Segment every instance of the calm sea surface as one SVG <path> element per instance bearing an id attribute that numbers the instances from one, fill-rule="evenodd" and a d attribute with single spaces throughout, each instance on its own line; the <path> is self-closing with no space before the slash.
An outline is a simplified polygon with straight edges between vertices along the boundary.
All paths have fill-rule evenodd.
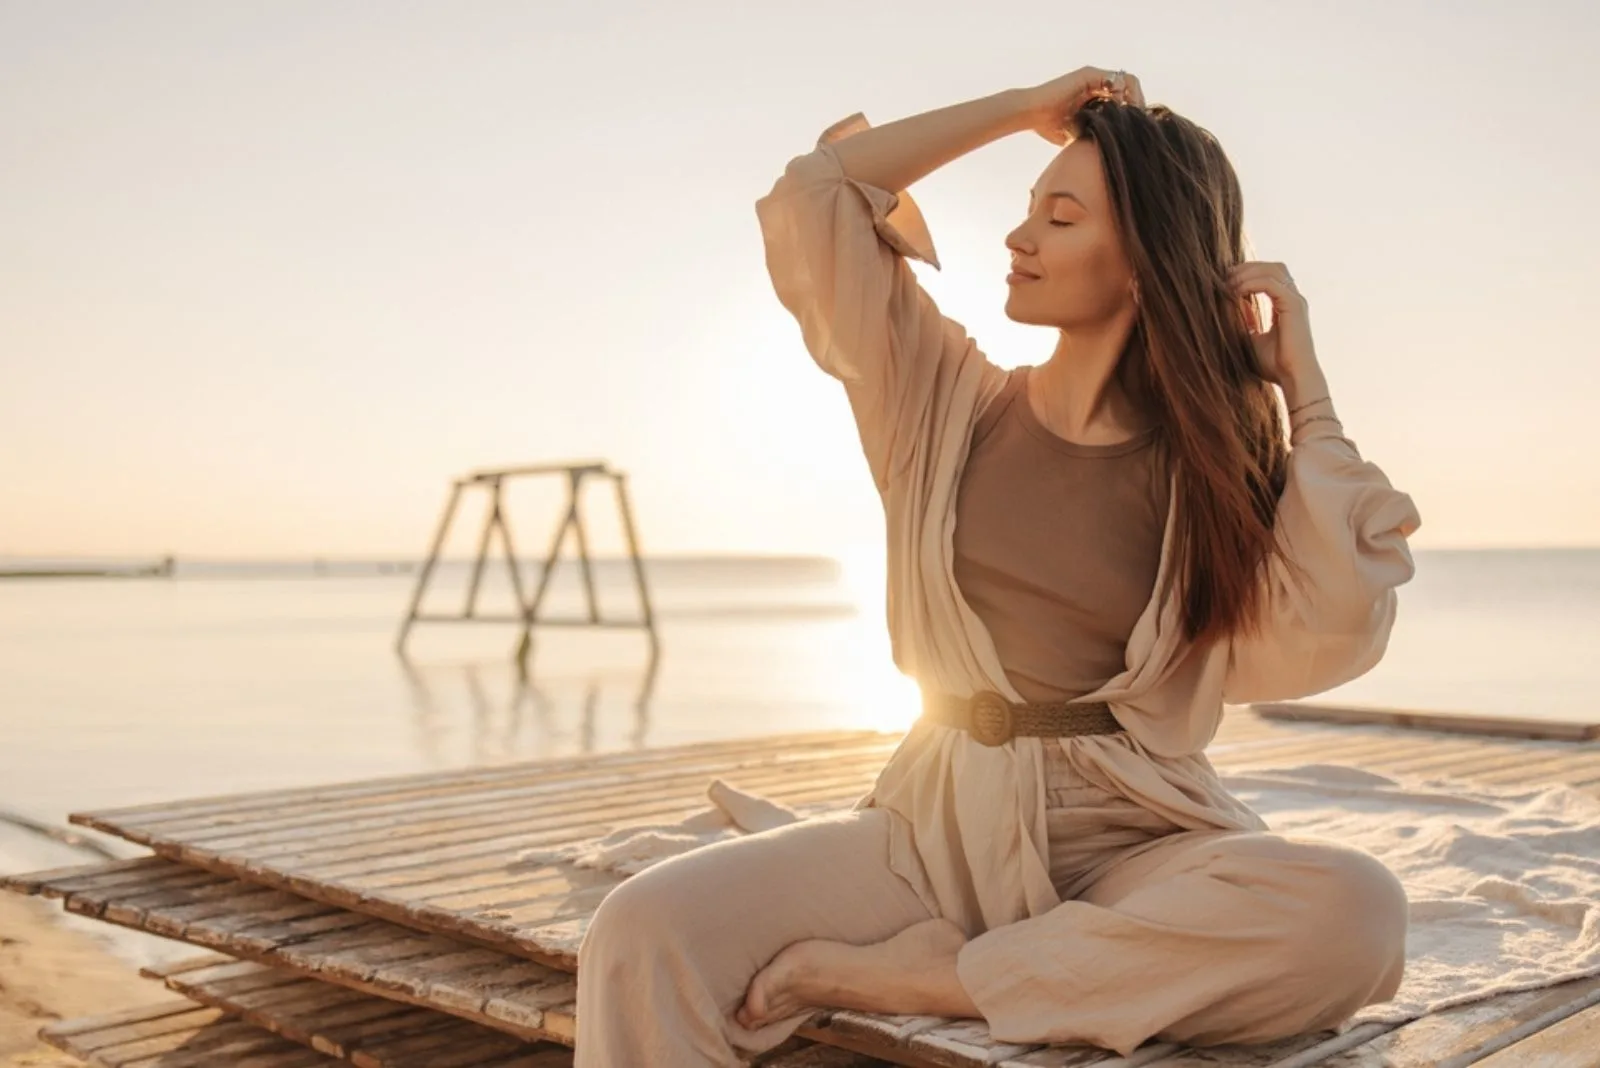
<path id="1" fill-rule="evenodd" d="M 0 581 L 0 811 L 61 824 L 69 811 L 217 793 L 738 736 L 853 727 L 900 729 L 915 715 L 915 690 L 892 669 L 882 623 L 882 574 L 821 560 L 666 560 L 649 566 L 662 650 L 653 666 L 641 631 L 541 631 L 528 679 L 514 669 L 515 628 L 508 625 L 420 625 L 407 661 L 395 656 L 393 641 L 416 579 L 378 564 L 182 564 L 174 579 Z M 1600 551 L 1417 552 L 1418 577 L 1402 590 L 1400 620 L 1386 659 L 1372 674 L 1329 694 L 1349 703 L 1567 718 L 1600 715 Z M 0 823 L 0 872 L 81 859 Z M 637 607 L 627 567 L 603 563 L 597 579 L 605 612 L 627 618 Z M 446 566 L 426 604 L 431 611 L 460 610 L 468 570 Z M 575 612 L 582 604 L 575 569 L 557 574 L 550 607 Z M 486 576 L 479 610 L 510 610 L 509 584 L 493 569 Z"/>

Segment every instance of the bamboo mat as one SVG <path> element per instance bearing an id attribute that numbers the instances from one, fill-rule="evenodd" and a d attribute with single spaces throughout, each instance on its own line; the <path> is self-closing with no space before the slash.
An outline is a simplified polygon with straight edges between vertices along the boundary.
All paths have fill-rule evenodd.
<path id="1" fill-rule="evenodd" d="M 148 858 L 137 867 L 106 865 L 66 872 L 55 878 L 32 877 L 34 892 L 61 900 L 70 912 L 173 939 L 374 996 L 441 1011 L 527 1041 L 552 1040 L 573 1043 L 575 976 L 498 950 L 483 948 L 228 877 L 194 870 L 163 858 Z"/>
<path id="2" fill-rule="evenodd" d="M 547 1043 L 530 1043 L 438 1012 L 406 1006 L 260 965 L 207 957 L 144 972 L 183 996 L 137 1010 L 47 1025 L 40 1033 L 51 1044 L 91 1064 L 123 1068 L 311 1068 L 347 1063 L 360 1068 L 571 1068 L 574 1053 L 568 1047 Z M 760 1068 L 871 1068 L 886 1062 L 845 1050 L 798 1041 L 759 1060 Z"/>
<path id="3" fill-rule="evenodd" d="M 212 1068 L 227 1063 L 246 1063 L 255 1068 L 321 1068 L 338 1065 L 339 1061 L 241 1021 L 228 1018 L 219 1010 L 202 1007 L 184 998 L 132 1011 L 50 1024 L 40 1030 L 41 1039 L 86 1063 L 112 1068 L 137 1065 L 143 1068 Z"/>
<path id="4" fill-rule="evenodd" d="M 602 834 L 627 823 L 670 820 L 705 807 L 704 788 L 713 776 L 792 804 L 848 804 L 867 788 L 899 738 L 865 731 L 717 743 L 465 772 L 453 772 L 150 805 L 77 815 L 75 821 L 149 846 L 156 857 L 8 880 L 11 889 L 63 898 L 69 910 L 215 949 L 240 959 L 269 965 L 335 998 L 380 998 L 501 1032 L 520 1042 L 572 1041 L 575 953 L 589 914 L 617 880 L 603 873 L 516 862 L 520 851 Z M 1498 1068 L 1527 1063 L 1600 1068 L 1600 979 L 1475 1003 L 1392 1028 L 1376 1025 L 1331 1038 L 1326 1033 L 1268 1046 L 1193 1050 L 1151 1044 L 1137 1054 L 1139 1065 L 1323 1065 L 1415 1068 L 1482 1063 Z M 1207 753 L 1220 770 L 1309 761 L 1351 764 L 1387 774 L 1508 783 L 1564 782 L 1600 794 L 1600 745 L 1543 738 L 1510 740 L 1477 733 L 1408 730 L 1380 722 L 1349 725 L 1277 720 L 1231 711 Z M 802 1035 L 869 1058 L 837 1063 L 1049 1068 L 1124 1062 L 1107 1052 L 1079 1047 L 1032 1048 L 995 1044 L 979 1022 L 834 1012 L 820 1014 Z"/>
<path id="5" fill-rule="evenodd" d="M 207 954 L 160 968 L 146 969 L 143 974 L 163 981 L 169 989 L 203 1006 L 215 1008 L 298 1043 L 365 1068 L 445 1068 L 449 1065 L 471 1065 L 475 1068 L 571 1068 L 572 1050 L 552 1043 L 528 1043 L 458 1018 L 337 987 L 281 969 Z M 759 1059 L 762 1068 L 868 1068 L 885 1062 L 859 1054 L 798 1040 Z"/>
<path id="6" fill-rule="evenodd" d="M 290 891 L 338 906 L 574 968 L 581 925 L 618 880 L 616 874 L 517 862 L 520 851 L 598 835 L 624 823 L 675 819 L 706 806 L 705 787 L 714 775 L 791 804 L 846 804 L 865 791 L 898 738 L 869 732 L 695 746 L 565 762 L 158 805 L 74 815 L 72 821 L 126 838 L 181 863 Z"/>
<path id="7" fill-rule="evenodd" d="M 572 1057 L 569 1047 L 545 1042 L 530 1042 L 452 1015 L 367 994 L 262 964 L 209 956 L 144 973 L 163 981 L 170 990 L 204 1006 L 215 1008 L 296 1043 L 363 1068 L 444 1068 L 443 1063 L 491 1068 L 570 1068 Z"/>
<path id="8" fill-rule="evenodd" d="M 568 866 L 519 862 L 520 852 L 602 834 L 624 824 L 674 820 L 706 806 L 705 787 L 713 776 L 792 805 L 820 803 L 844 806 L 866 791 L 899 738 L 895 734 L 845 733 L 692 746 L 572 761 L 128 808 L 73 815 L 73 821 L 145 845 L 162 857 L 436 933 L 508 951 L 572 971 L 587 918 L 621 876 Z M 1554 779 L 1594 788 L 1600 785 L 1600 747 L 1569 743 L 1456 737 L 1398 729 L 1267 723 L 1253 716 L 1230 716 L 1208 752 L 1219 768 L 1306 759 L 1354 764 L 1387 773 L 1445 775 L 1495 782 Z"/>

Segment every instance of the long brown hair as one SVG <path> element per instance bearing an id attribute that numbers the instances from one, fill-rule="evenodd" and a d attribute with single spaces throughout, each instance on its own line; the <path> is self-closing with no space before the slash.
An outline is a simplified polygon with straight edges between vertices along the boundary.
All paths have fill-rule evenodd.
<path id="1" fill-rule="evenodd" d="M 1264 591 L 1258 576 L 1274 549 L 1273 521 L 1287 473 L 1288 439 L 1277 394 L 1258 371 L 1249 331 L 1260 324 L 1255 302 L 1232 293 L 1227 271 L 1245 258 L 1242 199 L 1236 174 L 1214 135 L 1163 106 L 1144 108 L 1097 98 L 1078 110 L 1074 134 L 1097 143 L 1125 251 L 1138 287 L 1140 314 L 1116 370 L 1123 388 L 1152 415 L 1176 478 L 1174 559 L 1183 594 L 1185 636 L 1199 642 L 1250 628 Z"/>

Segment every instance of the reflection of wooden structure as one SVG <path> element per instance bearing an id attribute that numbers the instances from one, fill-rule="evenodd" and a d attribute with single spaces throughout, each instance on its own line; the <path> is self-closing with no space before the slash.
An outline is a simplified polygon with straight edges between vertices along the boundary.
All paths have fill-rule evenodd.
<path id="1" fill-rule="evenodd" d="M 563 702 L 553 697 L 550 683 L 541 684 L 530 667 L 530 659 L 519 659 L 495 669 L 476 663 L 421 667 L 411 660 L 402 660 L 401 668 L 407 680 L 419 749 L 426 755 L 430 766 L 446 766 L 449 760 L 440 750 L 439 734 L 451 709 L 460 699 L 441 702 L 436 696 L 438 678 L 454 677 L 463 683 L 471 713 L 471 761 L 475 764 L 498 763 L 515 755 L 527 737 L 551 739 L 559 734 L 553 718 L 561 704 L 578 715 L 577 740 L 582 751 L 591 751 L 598 727 L 602 702 L 610 683 L 620 675 L 632 677 L 632 687 L 610 687 L 613 697 L 617 689 L 631 689 L 632 726 L 626 737 L 628 747 L 646 748 L 651 725 L 650 708 L 659 671 L 660 649 L 653 644 L 638 672 L 588 670 L 574 675 L 566 664 L 548 681 L 571 690 L 571 683 L 582 687 L 582 698 Z M 496 670 L 511 672 L 510 696 L 497 702 L 489 696 Z"/>
<path id="2" fill-rule="evenodd" d="M 612 469 L 601 460 L 570 463 L 536 465 L 478 471 L 454 481 L 429 554 L 420 571 L 412 602 L 397 638 L 397 652 L 403 654 L 412 625 L 418 622 L 506 622 L 522 624 L 518 658 L 525 658 L 530 651 L 534 626 L 583 626 L 643 628 L 648 634 L 652 650 L 658 647 L 654 619 L 623 472 Z M 592 477 L 612 480 L 639 598 L 640 615 L 637 619 L 611 620 L 601 618 L 587 533 L 579 506 L 583 480 Z M 560 475 L 567 479 L 567 507 L 542 564 L 536 588 L 529 597 L 524 594 L 522 577 L 503 506 L 503 486 L 512 477 Z M 458 615 L 421 613 L 420 606 L 465 489 L 480 486 L 492 495 L 488 516 L 480 536 L 463 611 Z M 540 618 L 539 613 L 569 529 L 575 534 L 578 560 L 587 604 L 587 614 L 578 618 Z M 477 613 L 477 600 L 492 538 L 497 531 L 504 547 L 512 593 L 522 611 L 509 615 L 486 615 Z"/>
<path id="3" fill-rule="evenodd" d="M 844 731 L 782 737 L 751 738 L 189 800 L 74 815 L 72 821 L 150 848 L 155 856 L 0 879 L 0 888 L 61 899 L 67 911 L 187 942 L 212 953 L 146 970 L 177 995 L 169 1002 L 108 1017 L 46 1025 L 46 1040 L 107 1065 L 152 1066 L 152 1050 L 171 1050 L 173 1066 L 243 1062 L 263 1068 L 316 1068 L 307 1046 L 373 1068 L 416 1068 L 444 1063 L 483 1068 L 571 1068 L 577 952 L 589 916 L 624 875 L 578 866 L 540 852 L 621 826 L 672 822 L 704 809 L 706 781 L 721 776 L 797 809 L 845 810 L 868 789 L 901 739 L 896 735 Z M 1365 1023 L 1340 1035 L 1321 1030 L 1270 1044 L 1193 1049 L 1149 1042 L 1131 1063 L 1231 1066 L 1294 1065 L 1595 1065 L 1593 1036 L 1600 1023 L 1600 977 L 1480 999 L 1403 1023 Z M 1284 723 L 1239 709 L 1226 714 L 1210 750 L 1220 771 L 1308 761 L 1342 763 L 1394 776 L 1424 775 L 1522 787 L 1561 782 L 1600 796 L 1600 750 L 1591 744 L 1545 740 L 1547 723 L 1518 723 L 1538 740 L 1400 728 L 1377 717 L 1370 724 Z M 766 1062 L 767 1068 L 871 1065 L 1072 1068 L 1131 1062 L 1082 1046 L 1040 1047 L 1002 1043 L 970 1021 L 823 1009 L 803 1026 L 793 1046 L 820 1043 L 837 1049 L 795 1048 Z"/>

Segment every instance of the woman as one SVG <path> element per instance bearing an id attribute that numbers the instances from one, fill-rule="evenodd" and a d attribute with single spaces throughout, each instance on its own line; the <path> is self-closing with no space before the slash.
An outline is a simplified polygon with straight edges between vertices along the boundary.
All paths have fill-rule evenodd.
<path id="1" fill-rule="evenodd" d="M 597 911 L 580 950 L 577 1065 L 731 1065 L 781 1042 L 819 1006 L 983 1018 L 1000 1041 L 1093 1043 L 1126 1055 L 1149 1038 L 1200 1045 L 1262 1041 L 1336 1026 L 1362 1006 L 1392 997 L 1403 973 L 1407 901 L 1398 880 L 1372 856 L 1331 843 L 1278 836 L 1223 788 L 1204 752 L 1227 703 L 1306 696 L 1361 675 L 1381 658 L 1412 563 L 1405 540 L 1421 522 L 1412 503 L 1343 436 L 1312 342 L 1306 304 L 1282 264 L 1243 262 L 1240 188 L 1215 138 L 1163 107 L 1145 108 L 1137 79 L 1088 67 L 1038 87 L 997 94 L 872 128 L 857 114 L 828 130 L 757 205 L 773 283 L 820 368 L 843 381 L 886 512 L 890 626 L 896 664 L 922 686 L 926 710 L 855 809 L 695 850 L 647 869 L 612 892 Z M 1060 332 L 1053 356 L 1038 368 L 998 369 L 919 287 L 906 258 L 938 264 L 919 212 L 902 190 L 948 161 L 1002 136 L 1031 129 L 1063 148 L 1030 190 L 1027 217 L 1010 235 L 1009 317 Z M 1269 330 L 1254 313 L 1261 294 L 1274 310 Z"/>

